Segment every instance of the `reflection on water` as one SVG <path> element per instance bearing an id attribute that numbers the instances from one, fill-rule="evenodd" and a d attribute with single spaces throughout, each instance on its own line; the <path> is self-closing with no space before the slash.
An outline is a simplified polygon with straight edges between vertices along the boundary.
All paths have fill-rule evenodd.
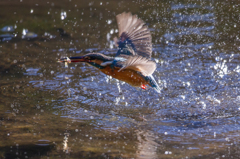
<path id="1" fill-rule="evenodd" d="M 65 154 L 69 153 L 70 148 L 68 146 L 68 141 L 69 133 L 64 133 L 63 146 L 63 152 L 67 153 Z"/>
<path id="2" fill-rule="evenodd" d="M 158 158 L 157 153 L 157 149 L 160 145 L 153 140 L 155 140 L 154 135 L 153 133 L 149 132 L 137 132 L 136 135 L 137 133 L 138 144 L 137 153 L 136 151 L 137 155 L 136 158 L 142 159 L 153 158 Z M 171 151 L 166 151 L 165 155 L 166 154 L 171 154 Z"/>
<path id="3" fill-rule="evenodd" d="M 239 49 L 240 45 L 238 23 L 239 17 L 238 2 L 187 1 L 152 2 L 114 1 L 91 2 L 81 1 L 66 1 L 60 2 L 54 0 L 47 2 L 38 1 L 0 2 L 0 9 L 4 11 L 0 20 L 0 56 L 2 60 L 0 64 L 0 134 L 5 137 L 0 141 L 0 158 L 145 158 L 239 158 L 239 131 L 240 127 L 239 118 L 240 105 L 239 85 Z M 129 11 L 129 5 L 132 12 L 142 18 L 148 25 L 153 35 L 153 56 L 158 66 L 157 70 L 154 76 L 163 89 L 162 94 L 157 94 L 151 89 L 145 91 L 132 87 L 125 83 L 104 75 L 94 68 L 85 64 L 71 63 L 67 67 L 56 62 L 59 58 L 67 56 L 79 56 L 89 52 L 100 52 L 113 57 L 116 52 L 113 39 L 118 33 L 115 15 L 124 11 Z"/>

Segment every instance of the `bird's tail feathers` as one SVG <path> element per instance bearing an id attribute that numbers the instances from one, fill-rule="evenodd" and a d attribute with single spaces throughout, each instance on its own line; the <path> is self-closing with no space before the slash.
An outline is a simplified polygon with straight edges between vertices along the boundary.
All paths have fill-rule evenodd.
<path id="1" fill-rule="evenodd" d="M 152 87 L 154 88 L 156 92 L 161 93 L 161 89 L 158 84 L 155 80 L 153 76 L 151 75 L 149 76 L 147 76 L 147 80 Z"/>

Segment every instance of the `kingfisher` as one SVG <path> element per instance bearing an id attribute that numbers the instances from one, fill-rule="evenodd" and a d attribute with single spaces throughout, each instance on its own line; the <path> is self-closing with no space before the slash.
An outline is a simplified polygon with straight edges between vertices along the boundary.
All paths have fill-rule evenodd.
<path id="1" fill-rule="evenodd" d="M 115 44 L 118 48 L 118 50 L 114 58 L 100 53 L 89 53 L 83 56 L 71 57 L 67 57 L 59 59 L 59 62 L 71 63 L 72 62 L 84 62 L 89 64 L 93 66 L 98 69 L 105 74 L 117 79 L 125 82 L 135 87 L 139 87 L 143 89 L 147 89 L 147 85 L 155 89 L 159 94 L 161 90 L 158 84 L 154 78 L 152 74 L 156 69 L 156 63 L 151 60 L 152 50 L 152 37 L 150 31 L 143 21 L 136 16 L 129 13 L 124 12 L 116 16 L 118 26 L 119 38 L 120 39 L 114 38 Z"/>

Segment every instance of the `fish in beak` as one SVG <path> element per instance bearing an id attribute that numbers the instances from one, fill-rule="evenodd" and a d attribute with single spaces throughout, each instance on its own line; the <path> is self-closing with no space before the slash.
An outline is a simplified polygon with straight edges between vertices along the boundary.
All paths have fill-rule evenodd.
<path id="1" fill-rule="evenodd" d="M 67 57 L 59 59 L 58 62 L 65 62 L 69 63 L 74 62 L 87 62 L 89 61 L 85 58 L 83 57 L 85 56 L 80 56 L 76 57 Z"/>
<path id="2" fill-rule="evenodd" d="M 83 57 L 85 56 L 80 56 L 76 57 L 67 57 L 59 59 L 58 62 L 64 62 L 65 63 L 65 67 L 68 67 L 68 63 L 75 62 L 90 62 L 85 58 Z"/>

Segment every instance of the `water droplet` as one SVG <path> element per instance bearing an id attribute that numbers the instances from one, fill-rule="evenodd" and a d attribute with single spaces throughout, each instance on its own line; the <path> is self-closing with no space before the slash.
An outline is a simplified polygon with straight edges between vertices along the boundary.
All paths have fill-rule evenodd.
<path id="1" fill-rule="evenodd" d="M 61 20 L 64 20 L 67 16 L 67 15 L 66 11 L 61 11 L 61 15 L 60 13 L 61 17 Z"/>
<path id="2" fill-rule="evenodd" d="M 114 33 L 114 29 L 111 29 L 110 32 L 110 34 L 113 34 Z"/>
<path id="3" fill-rule="evenodd" d="M 22 35 L 25 36 L 28 31 L 28 29 L 24 29 L 23 27 Z"/>
<path id="4" fill-rule="evenodd" d="M 111 24 L 112 22 L 112 20 L 107 20 L 107 24 Z"/>
<path id="5" fill-rule="evenodd" d="M 68 89 L 68 97 L 72 96 L 71 95 L 71 91 L 72 90 Z"/>
<path id="6" fill-rule="evenodd" d="M 224 139 L 227 141 L 228 143 L 230 140 L 228 137 Z"/>

